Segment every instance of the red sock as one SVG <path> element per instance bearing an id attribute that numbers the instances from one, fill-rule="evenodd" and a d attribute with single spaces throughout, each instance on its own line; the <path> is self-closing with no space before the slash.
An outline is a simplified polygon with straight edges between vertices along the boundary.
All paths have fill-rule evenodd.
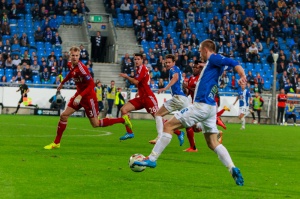
<path id="1" fill-rule="evenodd" d="M 181 131 L 177 129 L 175 131 L 174 129 L 174 134 L 179 135 L 180 135 Z"/>
<path id="2" fill-rule="evenodd" d="M 194 137 L 194 132 L 192 127 L 188 127 L 190 128 L 186 128 L 187 136 L 190 144 L 190 148 L 196 149 Z"/>
<path id="3" fill-rule="evenodd" d="M 225 109 L 220 110 L 217 114 L 217 117 L 220 117 L 225 111 Z"/>
<path id="4" fill-rule="evenodd" d="M 123 118 L 104 118 L 100 120 L 99 121 L 99 126 L 102 127 L 110 126 L 117 123 L 123 123 L 125 122 Z"/>
<path id="5" fill-rule="evenodd" d="M 127 126 L 125 126 L 126 128 L 126 132 L 130 134 L 133 133 L 132 129 Z"/>
<path id="6" fill-rule="evenodd" d="M 54 142 L 56 144 L 60 143 L 61 138 L 65 129 L 66 129 L 67 124 L 67 120 L 66 122 L 60 120 L 58 124 L 57 130 L 57 134 L 55 139 Z"/>

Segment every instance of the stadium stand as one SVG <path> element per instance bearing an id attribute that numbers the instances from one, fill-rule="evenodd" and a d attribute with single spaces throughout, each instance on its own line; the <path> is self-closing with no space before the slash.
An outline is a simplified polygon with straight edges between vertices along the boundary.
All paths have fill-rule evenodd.
<path id="1" fill-rule="evenodd" d="M 85 13 L 89 10 L 80 1 L 65 1 L 63 2 L 58 0 L 52 1 L 23 1 L 17 0 L 13 1 L 9 0 L 1 2 L 2 20 L 3 24 L 1 30 L 2 46 L 0 43 L 0 51 L 3 55 L 1 57 L 0 78 L 5 75 L 8 82 L 12 81 L 13 82 L 17 73 L 17 68 L 21 68 L 15 63 L 20 64 L 22 71 L 23 62 L 27 62 L 31 66 L 34 60 L 37 60 L 40 67 L 39 73 L 41 74 L 33 76 L 32 80 L 26 80 L 26 83 L 50 83 L 47 81 L 42 81 L 42 74 L 45 67 L 52 71 L 48 61 L 51 57 L 51 53 L 54 52 L 55 60 L 56 62 L 62 54 L 62 50 L 59 44 L 59 40 L 55 34 L 61 25 L 81 25 L 83 21 L 83 17 L 82 13 Z M 13 62 L 12 68 L 7 68 L 5 60 L 9 57 L 14 58 L 16 54 L 21 58 L 20 62 Z M 62 70 L 54 69 L 52 70 L 59 71 L 65 76 L 67 68 L 65 65 Z M 3 26 L 5 23 L 9 23 L 9 28 Z M 74 11 L 74 5 L 76 6 L 77 12 Z M 56 79 L 54 75 L 51 80 Z M 66 64 L 67 57 L 64 57 Z"/>
<path id="2" fill-rule="evenodd" d="M 271 48 L 274 52 L 280 49 L 284 51 L 284 56 L 278 62 L 284 59 L 286 69 L 290 58 L 291 51 L 295 51 L 296 56 L 293 57 L 293 62 L 299 63 L 299 53 L 300 41 L 299 43 L 300 21 L 300 3 L 294 0 L 286 1 L 276 1 L 262 0 L 250 2 L 242 0 L 232 1 L 226 0 L 221 2 L 217 0 L 213 1 L 191 1 L 187 0 L 171 1 L 162 1 L 164 2 L 146 0 L 145 2 L 134 1 L 130 2 L 131 15 L 127 13 L 125 14 L 120 11 L 121 4 L 116 1 L 104 1 L 107 12 L 112 13 L 114 25 L 120 27 L 126 27 L 127 21 L 133 21 L 133 26 L 136 32 L 137 40 L 141 45 L 148 61 L 153 54 L 157 62 L 160 55 L 171 53 L 178 57 L 179 61 L 183 59 L 184 55 L 189 55 L 189 60 L 199 59 L 198 49 L 198 45 L 191 42 L 192 34 L 195 34 L 198 40 L 201 41 L 208 38 L 214 40 L 218 46 L 218 52 L 226 56 L 234 58 L 240 62 L 246 71 L 251 70 L 255 76 L 258 72 L 266 80 L 262 89 L 270 90 L 272 86 L 273 70 L 273 61 L 270 63 L 267 58 L 270 54 Z M 256 62 L 253 58 L 253 52 L 249 52 L 251 62 L 247 62 L 243 61 L 243 57 L 247 55 L 246 51 L 253 43 L 260 46 Z M 298 64 L 295 71 L 289 74 L 289 78 L 293 78 L 299 71 L 299 64 Z M 154 45 L 159 44 L 160 53 L 153 53 Z M 180 44 L 187 44 L 183 50 L 179 50 Z M 145 29 L 145 36 L 141 39 L 140 35 L 144 34 L 141 29 Z M 162 35 L 158 35 L 158 31 L 162 31 Z M 187 35 L 188 41 L 183 36 Z M 166 49 L 162 50 L 165 44 Z M 125 62 L 122 58 L 121 62 Z"/>

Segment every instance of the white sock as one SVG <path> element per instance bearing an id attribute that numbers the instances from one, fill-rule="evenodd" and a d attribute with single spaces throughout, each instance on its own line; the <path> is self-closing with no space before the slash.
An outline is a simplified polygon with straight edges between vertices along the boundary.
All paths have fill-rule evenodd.
<path id="1" fill-rule="evenodd" d="M 157 141 L 150 155 L 149 156 L 150 161 L 156 161 L 160 155 L 164 150 L 166 147 L 170 142 L 172 138 L 172 135 L 168 133 L 163 132 L 161 136 Z"/>
<path id="2" fill-rule="evenodd" d="M 225 147 L 221 144 L 219 144 L 214 150 L 214 151 L 218 156 L 218 157 L 223 164 L 228 168 L 229 172 L 231 172 L 232 168 L 235 167 L 235 166 L 230 156 L 230 155 Z"/>
<path id="3" fill-rule="evenodd" d="M 162 137 L 161 136 L 163 132 L 163 120 L 161 116 L 155 116 L 156 123 L 156 127 L 158 135 L 158 137 Z"/>
<path id="4" fill-rule="evenodd" d="M 242 127 L 245 128 L 245 117 L 242 117 L 241 119 L 242 123 Z"/>

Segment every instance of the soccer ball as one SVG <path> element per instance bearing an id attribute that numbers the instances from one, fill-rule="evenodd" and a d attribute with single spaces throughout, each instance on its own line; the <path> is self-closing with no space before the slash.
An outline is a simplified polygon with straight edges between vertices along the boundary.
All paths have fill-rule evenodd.
<path id="1" fill-rule="evenodd" d="M 131 170 L 135 172 L 141 172 L 145 170 L 147 168 L 144 166 L 139 166 L 134 164 L 134 161 L 142 161 L 145 157 L 144 155 L 140 154 L 135 154 L 131 156 L 128 163 Z"/>

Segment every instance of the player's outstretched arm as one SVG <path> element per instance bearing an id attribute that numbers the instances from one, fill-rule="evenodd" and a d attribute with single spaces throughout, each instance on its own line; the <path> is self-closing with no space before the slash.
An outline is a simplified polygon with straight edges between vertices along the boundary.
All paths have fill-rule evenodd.
<path id="1" fill-rule="evenodd" d="M 237 65 L 236 67 L 235 65 L 235 70 L 236 70 L 240 77 L 240 79 L 238 81 L 239 85 L 246 85 L 247 83 L 247 78 L 245 74 L 244 70 L 241 65 Z"/>
<path id="2" fill-rule="evenodd" d="M 178 81 L 179 75 L 178 77 L 178 73 L 175 73 L 169 83 L 166 87 L 158 90 L 158 94 L 162 92 L 167 90 Z"/>
<path id="3" fill-rule="evenodd" d="M 124 78 L 131 82 L 132 83 L 136 86 L 138 86 L 139 81 L 134 78 L 129 77 L 126 73 L 120 73 L 119 76 Z"/>

